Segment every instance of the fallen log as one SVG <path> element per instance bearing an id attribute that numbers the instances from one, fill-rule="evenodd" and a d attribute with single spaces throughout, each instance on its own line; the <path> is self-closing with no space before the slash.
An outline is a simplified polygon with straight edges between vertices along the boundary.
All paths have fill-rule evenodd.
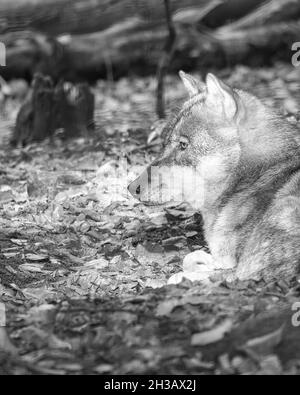
<path id="1" fill-rule="evenodd" d="M 0 34 L 5 34 L 11 32 L 25 30 L 35 30 L 46 33 L 50 35 L 57 35 L 68 33 L 81 34 L 104 30 L 115 24 L 135 16 L 144 21 L 164 21 L 164 4 L 162 0 L 13 0 L 2 0 L 0 3 Z M 187 7 L 202 7 L 210 3 L 210 0 L 171 0 L 172 11 L 174 12 Z"/>
<path id="2" fill-rule="evenodd" d="M 290 63 L 292 54 L 291 49 L 292 45 L 295 41 L 299 41 L 300 33 L 300 18 L 299 20 L 287 23 L 283 22 L 271 24 L 264 26 L 253 27 L 245 29 L 229 29 L 221 28 L 215 31 L 214 36 L 223 50 L 225 54 L 229 55 L 235 62 L 243 61 L 244 58 L 252 55 L 258 58 L 262 55 L 268 65 L 268 57 L 276 56 L 276 54 L 283 60 Z"/>
<path id="3" fill-rule="evenodd" d="M 85 34 L 105 30 L 111 26 L 137 16 L 140 20 L 151 22 L 164 20 L 164 8 L 162 0 L 13 0 L 0 0 L 0 35 L 17 31 L 36 30 L 52 36 L 68 33 L 73 34 Z M 218 0 L 218 7 L 213 7 L 210 13 L 203 18 L 202 23 L 206 26 L 212 28 L 219 27 L 230 21 L 234 21 L 244 16 L 260 5 L 264 4 L 265 0 Z M 181 19 L 180 13 L 191 11 L 193 18 L 197 18 L 198 10 L 200 15 L 202 7 L 209 7 L 215 0 L 170 0 L 172 12 L 175 18 Z"/>
<path id="4" fill-rule="evenodd" d="M 114 79 L 128 74 L 128 71 L 140 74 L 147 74 L 156 72 L 168 34 L 167 29 L 159 25 L 147 24 L 131 21 L 131 23 L 121 24 L 104 32 L 81 36 L 70 36 L 65 42 L 60 42 L 54 39 L 28 32 L 25 37 L 13 40 L 0 36 L 0 40 L 6 40 L 7 46 L 7 67 L 0 69 L 4 78 L 27 76 L 29 78 L 37 71 L 50 75 L 56 80 L 63 78 L 70 80 L 106 78 L 109 73 L 113 73 Z M 218 30 L 214 33 L 207 34 L 201 33 L 192 28 L 178 27 L 176 48 L 171 66 L 171 71 L 182 69 L 190 70 L 196 67 L 200 70 L 211 68 L 220 68 L 239 63 L 261 65 L 265 63 L 270 64 L 273 59 L 277 59 L 290 62 L 292 54 L 291 49 L 293 43 L 299 41 L 300 33 L 300 20 L 288 23 L 278 23 L 260 27 L 240 30 Z"/>
<path id="5" fill-rule="evenodd" d="M 268 1 L 247 15 L 235 22 L 229 24 L 223 27 L 223 30 L 239 30 L 247 28 L 251 28 L 255 26 L 261 27 L 267 24 L 281 23 L 281 22 L 299 19 L 300 17 L 300 4 L 299 0 L 268 0 Z"/>
<path id="6" fill-rule="evenodd" d="M 2 67 L 0 71 L 1 75 L 5 78 L 24 78 L 30 81 L 36 72 L 49 75 L 55 79 L 59 78 L 69 66 L 63 45 L 60 44 L 58 40 L 40 33 L 27 31 L 23 31 L 21 32 L 15 32 L 0 36 L 0 42 L 4 43 L 6 48 L 6 67 Z"/>
<path id="7" fill-rule="evenodd" d="M 208 27 L 213 29 L 241 19 L 249 14 L 262 5 L 267 1 L 265 0 L 229 0 L 222 3 L 218 7 L 205 17 L 202 22 L 204 26 Z"/>

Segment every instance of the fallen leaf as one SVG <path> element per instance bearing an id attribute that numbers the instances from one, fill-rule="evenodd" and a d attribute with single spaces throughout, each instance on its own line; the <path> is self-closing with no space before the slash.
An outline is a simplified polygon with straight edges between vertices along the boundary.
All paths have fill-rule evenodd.
<path id="1" fill-rule="evenodd" d="M 223 339 L 228 332 L 230 332 L 233 326 L 233 322 L 229 319 L 228 319 L 224 321 L 224 322 L 214 329 L 204 332 L 196 334 L 193 335 L 192 338 L 191 342 L 192 346 L 205 346 L 211 344 L 213 344 Z"/>
<path id="2" fill-rule="evenodd" d="M 63 341 L 56 336 L 51 334 L 48 340 L 48 344 L 50 348 L 60 350 L 72 350 L 72 345 L 69 343 L 65 341 Z"/>
<path id="3" fill-rule="evenodd" d="M 84 265 L 84 269 L 86 270 L 91 269 L 98 270 L 102 270 L 108 267 L 109 266 L 109 262 L 104 258 L 98 258 L 100 259 L 93 260 L 89 262 L 88 262 Z"/>
<path id="4" fill-rule="evenodd" d="M 48 331 L 32 326 L 28 326 L 19 332 L 19 336 L 24 340 L 33 345 L 39 349 L 44 347 L 48 347 L 52 349 L 63 350 L 71 350 L 72 346 L 68 343 L 59 339 L 59 338 Z"/>
<path id="5" fill-rule="evenodd" d="M 182 300 L 182 304 L 189 304 L 194 306 L 203 305 L 208 305 L 212 303 L 206 299 L 208 298 L 206 296 L 190 295 L 188 296 L 184 296 Z"/>
<path id="6" fill-rule="evenodd" d="M 281 343 L 285 326 L 284 324 L 280 329 L 276 330 L 276 331 L 261 337 L 249 340 L 246 344 L 244 348 L 249 349 L 259 355 L 266 355 L 271 354 L 275 347 L 276 347 Z"/>
<path id="7" fill-rule="evenodd" d="M 0 351 L 1 351 L 8 354 L 15 355 L 17 354 L 17 350 L 12 344 L 8 336 L 5 328 L 4 327 L 0 327 Z"/>
<path id="8" fill-rule="evenodd" d="M 27 272 L 38 273 L 42 273 L 42 269 L 40 265 L 36 264 L 23 264 L 19 266 L 19 269 Z"/>
<path id="9" fill-rule="evenodd" d="M 273 355 L 269 355 L 260 362 L 261 370 L 258 375 L 263 375 L 276 376 L 281 375 L 283 371 L 283 368 L 281 362 L 278 357 L 279 356 Z"/>
<path id="10" fill-rule="evenodd" d="M 161 302 L 158 306 L 156 312 L 156 316 L 161 317 L 165 316 L 169 316 L 175 308 L 179 307 L 183 304 L 182 303 L 179 299 L 174 299 L 176 298 L 169 300 Z"/>
<path id="11" fill-rule="evenodd" d="M 149 279 L 147 279 L 145 283 L 145 287 L 151 288 L 154 289 L 159 289 L 165 286 L 166 284 L 166 282 L 161 280 Z"/>
<path id="12" fill-rule="evenodd" d="M 12 190 L 2 190 L 4 191 L 0 191 L 0 204 L 2 204 L 10 202 L 14 199 L 14 196 Z"/>
<path id="13" fill-rule="evenodd" d="M 46 327 L 50 325 L 52 326 L 55 320 L 56 308 L 55 306 L 47 304 L 43 304 L 43 305 L 36 307 L 31 308 L 28 312 L 27 316 L 26 317 L 26 322 L 31 325 L 32 324 L 36 325 L 40 327 Z"/>
<path id="14" fill-rule="evenodd" d="M 28 241 L 25 239 L 11 239 L 10 241 L 15 244 L 19 245 L 20 246 L 24 246 L 26 245 Z"/>
<path id="15" fill-rule="evenodd" d="M 26 254 L 25 257 L 27 260 L 35 262 L 36 261 L 44 261 L 48 260 L 48 256 L 35 254 Z"/>

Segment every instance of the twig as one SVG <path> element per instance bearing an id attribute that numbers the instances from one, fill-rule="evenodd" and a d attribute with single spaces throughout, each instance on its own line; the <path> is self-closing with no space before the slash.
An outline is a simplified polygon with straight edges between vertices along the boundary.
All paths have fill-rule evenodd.
<path id="1" fill-rule="evenodd" d="M 157 90 L 157 106 L 156 110 L 157 114 L 160 119 L 165 118 L 164 88 L 164 77 L 172 60 L 175 48 L 176 38 L 176 30 L 173 22 L 170 4 L 170 0 L 164 0 L 166 13 L 166 17 L 169 34 L 165 45 L 164 54 L 161 61 L 158 69 L 158 73 L 157 77 L 158 81 Z"/>

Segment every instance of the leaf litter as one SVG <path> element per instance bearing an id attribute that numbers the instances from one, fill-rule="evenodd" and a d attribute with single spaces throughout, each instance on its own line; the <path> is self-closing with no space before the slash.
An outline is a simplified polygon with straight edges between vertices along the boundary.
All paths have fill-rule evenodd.
<path id="1" fill-rule="evenodd" d="M 19 103 L 7 103 L 0 126 L 0 306 L 5 305 L 6 327 L 0 329 L 0 374 L 108 374 L 112 373 L 127 374 L 183 373 L 204 374 L 299 374 L 300 360 L 300 332 L 292 326 L 292 304 L 299 297 L 300 285 L 295 279 L 285 286 L 279 279 L 272 284 L 251 282 L 230 284 L 220 282 L 210 285 L 184 281 L 177 285 L 167 286 L 168 278 L 182 270 L 182 260 L 187 253 L 206 248 L 199 214 L 184 205 L 163 209 L 149 209 L 135 202 L 127 193 L 127 185 L 160 150 L 163 123 L 156 121 L 154 111 L 156 82 L 154 78 L 121 79 L 113 85 L 101 82 L 94 88 L 96 96 L 96 136 L 64 142 L 58 139 L 13 150 L 8 146 L 9 135 Z M 224 72 L 224 76 L 232 83 L 256 93 L 268 102 L 282 108 L 291 118 L 300 109 L 299 70 L 278 63 L 271 69 L 250 69 L 240 66 Z M 170 111 L 184 100 L 184 92 L 177 78 L 167 77 L 167 101 Z"/>

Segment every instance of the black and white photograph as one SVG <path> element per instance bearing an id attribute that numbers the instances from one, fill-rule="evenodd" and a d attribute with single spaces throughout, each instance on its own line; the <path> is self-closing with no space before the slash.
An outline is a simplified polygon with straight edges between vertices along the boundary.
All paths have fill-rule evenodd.
<path id="1" fill-rule="evenodd" d="M 300 0 L 0 0 L 0 376 L 98 376 L 97 390 L 108 392 L 200 392 L 204 376 L 291 376 L 300 374 Z"/>

